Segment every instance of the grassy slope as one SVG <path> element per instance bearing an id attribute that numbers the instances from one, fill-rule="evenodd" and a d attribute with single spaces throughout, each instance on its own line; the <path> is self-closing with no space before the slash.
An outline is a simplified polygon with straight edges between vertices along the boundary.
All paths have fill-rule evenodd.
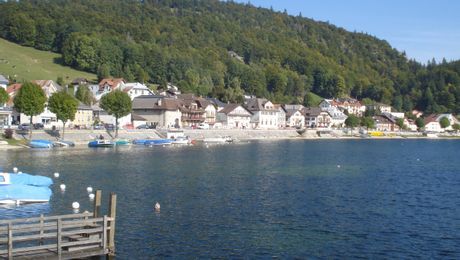
<path id="1" fill-rule="evenodd" d="M 97 78 L 95 74 L 80 71 L 55 63 L 55 60 L 60 58 L 60 54 L 45 51 L 41 51 L 28 47 L 21 46 L 0 38 L 0 74 L 5 76 L 9 75 L 13 78 L 16 74 L 16 81 L 32 80 L 45 79 L 56 80 L 59 76 L 63 77 L 65 82 L 69 82 L 75 78 L 83 77 L 93 81 Z"/>

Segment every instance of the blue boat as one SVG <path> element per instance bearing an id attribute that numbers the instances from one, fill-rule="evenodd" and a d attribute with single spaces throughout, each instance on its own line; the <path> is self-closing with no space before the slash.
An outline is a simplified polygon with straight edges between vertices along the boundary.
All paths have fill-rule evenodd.
<path id="1" fill-rule="evenodd" d="M 173 140 L 171 139 L 154 139 L 150 140 L 147 140 L 144 144 L 144 145 L 149 146 L 158 146 L 167 145 L 171 145 Z"/>
<path id="2" fill-rule="evenodd" d="M 38 176 L 27 174 L 20 174 L 0 173 L 0 204 L 13 204 L 43 202 L 48 202 L 51 196 L 52 192 L 48 186 L 52 184 L 52 180 L 50 178 L 42 176 Z"/>
<path id="3" fill-rule="evenodd" d="M 53 142 L 49 141 L 50 140 L 34 139 L 36 140 L 32 140 L 29 142 L 29 146 L 32 148 L 52 148 L 53 146 Z"/>
<path id="4" fill-rule="evenodd" d="M 104 147 L 114 147 L 116 143 L 109 140 L 93 140 L 95 141 L 90 141 L 88 144 L 89 147 L 97 148 Z"/>
<path id="5" fill-rule="evenodd" d="M 1 175 L 6 174 L 10 175 L 4 179 L 9 178 L 9 183 L 12 184 L 28 185 L 35 186 L 43 186 L 47 187 L 53 184 L 53 180 L 51 178 L 44 176 L 33 175 L 25 173 L 16 174 L 10 173 L 1 173 Z"/>
<path id="6" fill-rule="evenodd" d="M 148 141 L 150 141 L 153 139 L 136 139 L 132 141 L 133 144 L 138 145 L 146 145 L 144 144 Z"/>

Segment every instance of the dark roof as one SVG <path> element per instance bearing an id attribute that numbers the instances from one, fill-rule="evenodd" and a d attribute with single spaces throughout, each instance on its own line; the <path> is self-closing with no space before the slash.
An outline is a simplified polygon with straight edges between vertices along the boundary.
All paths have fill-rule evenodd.
<path id="1" fill-rule="evenodd" d="M 384 115 L 376 115 L 378 116 L 374 116 L 373 118 L 376 123 L 393 124 L 395 124 L 395 122 L 386 116 Z"/>
<path id="2" fill-rule="evenodd" d="M 207 98 L 207 100 L 213 104 L 218 107 L 225 107 L 227 104 L 223 102 L 216 98 Z"/>
<path id="3" fill-rule="evenodd" d="M 132 113 L 131 116 L 131 120 L 134 121 L 147 121 L 145 118 L 134 113 Z"/>
<path id="4" fill-rule="evenodd" d="M 302 111 L 305 116 L 315 117 L 320 115 L 322 111 L 320 107 L 305 107 Z"/>
<path id="5" fill-rule="evenodd" d="M 265 109 L 264 106 L 267 102 L 270 102 L 267 99 L 263 98 L 253 98 L 246 100 L 246 108 L 250 111 L 277 111 L 277 109 Z"/>
<path id="6" fill-rule="evenodd" d="M 180 105 L 180 101 L 178 99 L 161 96 L 147 95 L 143 95 L 145 96 L 141 96 L 134 98 L 132 105 L 132 110 L 139 109 L 144 109 L 165 110 L 175 110 L 179 109 Z"/>
<path id="7" fill-rule="evenodd" d="M 78 110 L 93 110 L 91 107 L 80 102 L 79 102 L 78 106 Z"/>

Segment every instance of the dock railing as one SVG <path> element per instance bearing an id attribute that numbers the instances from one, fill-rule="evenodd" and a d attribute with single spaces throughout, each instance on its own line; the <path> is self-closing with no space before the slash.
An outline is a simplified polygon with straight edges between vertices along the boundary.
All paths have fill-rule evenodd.
<path id="1" fill-rule="evenodd" d="M 101 192 L 99 189 L 96 193 L 96 198 L 94 203 L 95 209 L 93 213 L 87 212 L 76 214 L 53 216 L 42 216 L 38 217 L 7 220 L 0 220 L 0 259 L 43 258 L 71 259 L 105 255 L 112 256 L 115 254 L 115 229 L 116 195 L 112 193 L 110 198 L 109 215 L 99 216 Z"/>

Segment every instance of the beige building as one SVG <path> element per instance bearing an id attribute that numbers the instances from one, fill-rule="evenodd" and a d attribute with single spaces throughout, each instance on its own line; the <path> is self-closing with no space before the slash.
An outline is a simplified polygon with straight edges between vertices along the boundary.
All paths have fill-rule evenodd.
<path id="1" fill-rule="evenodd" d="M 224 108 L 217 113 L 218 121 L 223 124 L 227 128 L 239 128 L 244 129 L 250 127 L 251 118 L 252 114 L 246 109 L 242 106 L 238 104 L 227 104 Z"/>
<path id="2" fill-rule="evenodd" d="M 181 103 L 178 99 L 162 96 L 150 96 L 141 96 L 134 98 L 132 106 L 132 112 L 137 115 L 135 117 L 144 119 L 146 124 L 150 125 L 154 125 L 160 127 L 182 127 L 181 119 L 182 115 L 180 108 Z"/>
<path id="3" fill-rule="evenodd" d="M 71 122 L 71 126 L 76 127 L 90 129 L 94 122 L 93 117 L 93 112 L 92 108 L 84 104 L 80 103 L 79 104 L 77 111 L 75 115 L 75 119 Z"/>

